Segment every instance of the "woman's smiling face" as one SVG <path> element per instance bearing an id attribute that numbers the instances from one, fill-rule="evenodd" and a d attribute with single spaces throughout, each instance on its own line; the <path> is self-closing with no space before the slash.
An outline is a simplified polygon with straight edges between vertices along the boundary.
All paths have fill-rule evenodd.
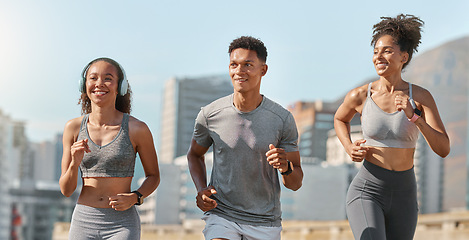
<path id="1" fill-rule="evenodd" d="M 407 62 L 408 57 L 408 53 L 401 51 L 399 46 L 395 43 L 393 38 L 389 35 L 384 35 L 379 38 L 375 45 L 373 56 L 372 60 L 376 71 L 379 76 L 389 76 L 395 74 L 400 74 L 402 70 L 404 63 Z"/>

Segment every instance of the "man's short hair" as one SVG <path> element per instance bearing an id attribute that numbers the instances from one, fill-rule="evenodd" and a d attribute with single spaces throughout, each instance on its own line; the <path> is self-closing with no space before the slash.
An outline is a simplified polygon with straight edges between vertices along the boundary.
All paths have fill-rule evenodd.
<path id="1" fill-rule="evenodd" d="M 249 36 L 243 36 L 233 40 L 230 45 L 228 53 L 230 54 L 236 49 L 240 48 L 254 51 L 257 53 L 257 57 L 265 63 L 267 58 L 267 50 L 263 42 L 259 39 Z"/>

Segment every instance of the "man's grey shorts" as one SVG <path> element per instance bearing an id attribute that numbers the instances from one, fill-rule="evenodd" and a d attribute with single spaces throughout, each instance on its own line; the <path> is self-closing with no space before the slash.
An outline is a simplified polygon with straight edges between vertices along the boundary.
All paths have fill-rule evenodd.
<path id="1" fill-rule="evenodd" d="M 206 240 L 210 240 L 215 238 L 223 238 L 233 240 L 281 240 L 281 235 L 282 227 L 275 227 L 255 226 L 251 225 L 239 224 L 213 214 L 206 213 L 202 218 L 206 223 L 205 229 L 203 231 Z"/>

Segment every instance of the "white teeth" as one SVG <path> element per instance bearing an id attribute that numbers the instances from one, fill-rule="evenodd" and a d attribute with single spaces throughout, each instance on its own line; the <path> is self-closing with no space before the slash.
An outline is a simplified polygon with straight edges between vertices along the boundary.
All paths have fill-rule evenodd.
<path id="1" fill-rule="evenodd" d="M 94 92 L 94 93 L 99 95 L 106 94 L 106 92 Z"/>
<path id="2" fill-rule="evenodd" d="M 387 65 L 389 64 L 380 63 L 382 64 L 377 64 L 377 66 L 382 68 L 383 67 L 389 66 Z"/>

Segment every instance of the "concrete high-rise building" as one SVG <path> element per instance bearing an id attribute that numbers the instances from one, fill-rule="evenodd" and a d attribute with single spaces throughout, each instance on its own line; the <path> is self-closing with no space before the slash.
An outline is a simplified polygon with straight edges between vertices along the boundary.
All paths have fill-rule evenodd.
<path id="1" fill-rule="evenodd" d="M 22 179 L 29 179 L 33 176 L 34 166 L 34 162 L 32 161 L 30 148 L 29 147 L 29 142 L 27 137 L 25 133 L 26 131 L 25 127 L 25 123 L 17 121 L 13 123 L 13 147 L 16 151 L 12 153 L 16 156 L 13 156 L 9 159 L 12 161 L 18 161 L 16 162 L 10 162 L 10 166 L 12 167 L 12 171 L 10 171 L 11 179 L 15 180 Z"/>
<path id="2" fill-rule="evenodd" d="M 55 145 L 50 141 L 45 141 L 38 143 L 31 143 L 31 149 L 33 152 L 34 161 L 33 174 L 33 178 L 36 180 L 51 181 L 55 181 L 56 171 L 56 156 Z"/>
<path id="3" fill-rule="evenodd" d="M 334 128 L 334 116 L 335 112 L 338 107 L 338 103 L 329 103 L 318 100 L 314 102 L 297 102 L 289 106 L 288 109 L 294 116 L 299 135 L 299 149 L 301 157 L 311 157 L 325 160 L 327 155 L 326 148 L 326 144 L 328 137 L 328 131 Z"/>
<path id="4" fill-rule="evenodd" d="M 223 96 L 230 95 L 233 91 L 231 81 L 228 75 L 221 75 L 219 76 L 210 76 L 194 78 L 171 78 L 165 84 L 163 104 L 161 119 L 161 128 L 160 145 L 158 155 L 160 163 L 169 163 L 173 162 L 175 158 L 186 154 L 191 141 L 195 119 L 201 107 Z"/>

